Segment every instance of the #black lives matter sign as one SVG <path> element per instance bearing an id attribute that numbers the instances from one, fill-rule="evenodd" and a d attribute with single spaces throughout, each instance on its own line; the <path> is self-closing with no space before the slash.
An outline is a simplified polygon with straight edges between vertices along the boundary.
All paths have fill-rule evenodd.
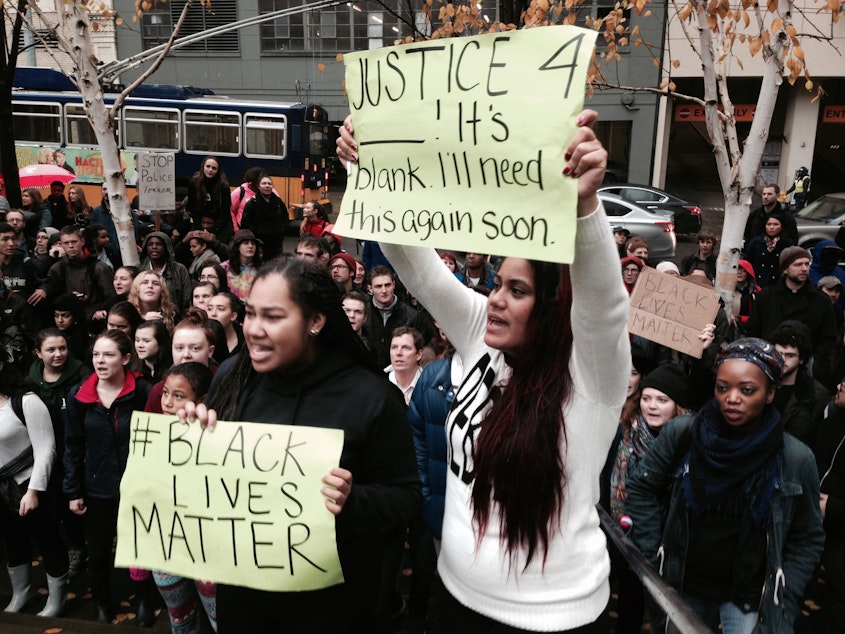
<path id="1" fill-rule="evenodd" d="M 343 441 L 342 430 L 254 423 L 219 422 L 214 432 L 202 431 L 198 424 L 184 425 L 172 416 L 134 412 L 131 424 L 129 460 L 121 484 L 116 565 L 164 571 L 189 578 L 203 579 L 271 591 L 306 591 L 332 586 L 343 581 L 335 540 L 335 516 L 325 507 L 321 478 L 339 464 Z"/>

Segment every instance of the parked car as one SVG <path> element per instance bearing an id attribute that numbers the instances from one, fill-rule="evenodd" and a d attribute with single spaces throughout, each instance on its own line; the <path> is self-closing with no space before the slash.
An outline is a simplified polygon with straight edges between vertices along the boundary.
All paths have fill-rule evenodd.
<path id="1" fill-rule="evenodd" d="M 834 240 L 840 228 L 845 217 L 845 191 L 826 195 L 810 203 L 795 215 L 799 239 L 799 245 L 811 250 L 820 240 Z"/>
<path id="2" fill-rule="evenodd" d="M 640 236 L 648 242 L 649 248 L 649 261 L 674 258 L 676 246 L 676 238 L 672 212 L 659 210 L 648 210 L 613 194 L 600 190 L 598 194 L 604 206 L 611 228 L 618 227 L 625 227 L 631 234 Z"/>
<path id="3" fill-rule="evenodd" d="M 697 233 L 701 230 L 702 222 L 701 208 L 698 203 L 687 201 L 651 186 L 626 183 L 606 183 L 601 186 L 599 191 L 605 191 L 619 196 L 624 199 L 635 203 L 646 209 L 653 210 L 661 210 L 673 212 L 676 233 Z"/>

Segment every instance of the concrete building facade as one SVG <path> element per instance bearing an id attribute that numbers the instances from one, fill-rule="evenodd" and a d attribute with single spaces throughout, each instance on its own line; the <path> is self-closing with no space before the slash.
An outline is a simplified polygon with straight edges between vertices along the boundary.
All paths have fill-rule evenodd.
<path id="1" fill-rule="evenodd" d="M 349 112 L 343 88 L 344 77 L 343 52 L 385 47 L 417 30 L 430 29 L 418 13 L 409 13 L 406 2 L 395 0 L 395 11 L 373 3 L 347 3 L 318 10 L 302 12 L 232 32 L 186 50 L 174 51 L 150 81 L 157 83 L 188 84 L 211 89 L 220 95 L 250 99 L 314 102 L 326 107 L 332 120 L 339 123 Z M 586 103 L 601 112 L 600 134 L 610 151 L 614 178 L 651 181 L 658 99 L 654 95 L 608 90 L 596 92 Z M 117 29 L 118 58 L 126 58 L 166 39 L 184 3 L 178 0 L 155 4 L 133 29 Z M 214 0 L 213 14 L 192 8 L 192 18 L 183 28 L 183 34 L 252 17 L 270 11 L 302 8 L 306 1 L 296 0 Z M 659 81 L 659 72 L 651 61 L 660 52 L 644 47 L 627 46 L 620 50 L 621 61 L 612 71 L 621 84 L 655 86 Z M 652 18 L 629 17 L 638 24 L 646 41 L 660 42 L 663 37 L 662 7 L 655 7 Z M 613 8 L 616 0 L 587 0 L 579 9 L 579 23 Z M 117 0 L 116 8 L 123 16 L 132 11 L 133 1 Z M 137 70 L 124 73 L 119 80 L 126 84 L 139 74 Z M 496 20 L 495 9 L 484 14 L 490 20 Z"/>

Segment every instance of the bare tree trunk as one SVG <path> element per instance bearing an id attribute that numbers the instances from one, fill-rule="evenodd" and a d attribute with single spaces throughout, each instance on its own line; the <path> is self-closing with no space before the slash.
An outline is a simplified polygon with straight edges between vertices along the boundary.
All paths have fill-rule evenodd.
<path id="1" fill-rule="evenodd" d="M 702 2 L 697 2 L 699 39 L 705 90 L 705 107 L 707 128 L 711 141 L 725 201 L 725 213 L 717 265 L 716 288 L 724 302 L 727 315 L 731 316 L 733 305 L 732 299 L 736 284 L 736 273 L 743 245 L 744 232 L 761 163 L 782 78 L 782 56 L 789 39 L 783 29 L 772 36 L 770 45 L 763 47 L 764 69 L 759 96 L 750 132 L 742 149 L 739 143 L 733 106 L 727 91 L 727 78 L 723 63 L 717 60 L 718 51 L 722 50 L 722 42 L 715 42 L 708 21 L 708 13 Z M 756 16 L 761 32 L 765 29 L 758 7 Z"/>
<path id="2" fill-rule="evenodd" d="M 96 62 L 91 39 L 91 25 L 86 10 L 82 8 L 80 0 L 75 0 L 69 5 L 57 0 L 56 7 L 60 22 L 60 26 L 64 26 L 71 46 L 70 54 L 74 62 L 77 85 L 83 98 L 84 107 L 102 155 L 104 178 L 108 188 L 110 209 L 116 226 L 121 257 L 126 265 L 138 265 L 139 257 L 121 160 L 113 120 L 109 115 L 104 98 L 104 93 L 98 79 Z"/>
<path id="3" fill-rule="evenodd" d="M 8 39 L 4 24 L 3 32 L 0 36 L 0 43 L 3 47 L 1 53 L 3 66 L 0 70 L 0 164 L 2 164 L 5 187 L 5 195 L 13 207 L 21 205 L 21 191 L 17 169 L 17 157 L 15 149 L 14 117 L 11 100 L 14 76 L 17 65 L 18 52 L 20 48 L 23 23 L 23 15 L 27 4 L 26 0 L 18 0 L 11 32 L 11 40 Z M 4 8 L 3 17 L 8 20 L 8 9 Z"/>

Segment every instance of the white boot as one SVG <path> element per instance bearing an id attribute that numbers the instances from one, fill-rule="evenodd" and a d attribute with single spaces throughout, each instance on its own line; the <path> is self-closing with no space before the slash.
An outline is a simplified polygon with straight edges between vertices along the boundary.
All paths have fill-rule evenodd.
<path id="1" fill-rule="evenodd" d="M 53 577 L 47 574 L 47 582 L 49 594 L 47 602 L 44 609 L 37 615 L 43 617 L 58 617 L 64 610 L 67 598 L 68 573 L 59 577 Z"/>
<path id="2" fill-rule="evenodd" d="M 31 597 L 31 562 L 13 567 L 7 567 L 10 577 L 13 594 L 12 599 L 4 611 L 9 612 L 16 613 L 23 609 L 29 601 Z"/>

